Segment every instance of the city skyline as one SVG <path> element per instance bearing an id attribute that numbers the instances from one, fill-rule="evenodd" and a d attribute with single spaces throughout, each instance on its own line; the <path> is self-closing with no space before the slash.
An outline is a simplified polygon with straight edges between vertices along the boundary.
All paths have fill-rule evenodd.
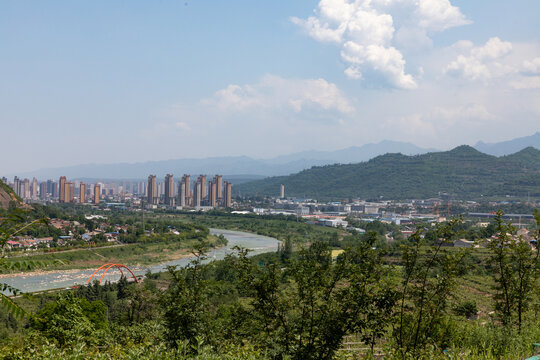
<path id="1" fill-rule="evenodd" d="M 386 140 L 409 141 L 419 146 L 446 149 L 463 144 L 498 141 L 539 132 L 540 102 L 540 35 L 536 17 L 540 4 L 532 0 L 480 3 L 461 0 L 383 1 L 318 1 L 296 2 L 162 2 L 158 4 L 135 1 L 128 4 L 97 1 L 86 4 L 61 1 L 56 3 L 18 2 L 3 4 L 0 32 L 5 49 L 0 64 L 0 103 L 3 132 L 21 135 L 4 138 L 4 149 L 18 149 L 0 161 L 4 175 L 46 167 L 58 167 L 86 163 L 113 163 L 196 157 L 248 155 L 259 159 L 311 149 L 332 150 Z M 38 148 L 64 155 L 60 157 L 35 156 Z"/>
<path id="2" fill-rule="evenodd" d="M 2 182 L 11 187 L 16 195 L 26 202 L 49 202 L 90 204 L 99 205 L 102 199 L 117 200 L 136 200 L 151 207 L 158 205 L 179 209 L 188 207 L 201 208 L 232 207 L 232 183 L 224 181 L 222 174 L 216 174 L 211 180 L 207 181 L 207 175 L 199 175 L 191 190 L 190 175 L 185 173 L 179 181 L 175 181 L 173 174 L 167 174 L 162 181 L 156 175 L 150 174 L 145 181 L 126 180 L 113 182 L 101 181 L 90 184 L 77 179 L 69 179 L 65 176 L 60 176 L 58 182 L 51 180 L 39 181 L 34 177 L 33 179 L 14 177 L 12 182 L 5 177 L 1 178 Z"/>

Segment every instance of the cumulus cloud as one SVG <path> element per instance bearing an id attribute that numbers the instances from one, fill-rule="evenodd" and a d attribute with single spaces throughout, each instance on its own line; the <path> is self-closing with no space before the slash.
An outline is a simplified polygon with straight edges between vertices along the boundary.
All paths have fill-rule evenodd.
<path id="1" fill-rule="evenodd" d="M 323 79 L 287 79 L 272 75 L 266 75 L 260 82 L 250 85 L 230 85 L 216 92 L 212 98 L 204 100 L 203 104 L 217 106 L 220 110 L 235 112 L 249 110 L 262 110 L 269 111 L 284 110 L 296 113 L 313 110 L 335 112 L 342 114 L 352 113 L 354 109 L 350 101 L 335 84 L 330 83 Z"/>
<path id="2" fill-rule="evenodd" d="M 525 60 L 523 63 L 523 69 L 525 74 L 535 75 L 539 75 L 540 73 L 540 57 L 533 59 L 529 61 Z"/>
<path id="3" fill-rule="evenodd" d="M 351 79 L 363 79 L 362 71 L 375 71 L 383 74 L 390 84 L 398 88 L 413 89 L 417 87 L 416 81 L 411 74 L 407 74 L 405 68 L 406 62 L 402 53 L 394 44 L 397 32 L 398 42 L 402 45 L 418 43 L 414 39 L 420 39 L 425 43 L 429 34 L 469 23 L 459 9 L 446 0 L 320 0 L 315 15 L 306 19 L 292 18 L 292 22 L 302 27 L 313 38 L 318 41 L 339 44 L 341 48 L 341 57 L 348 65 L 345 74 Z M 400 26 L 396 29 L 395 19 L 399 20 Z"/>
<path id="4" fill-rule="evenodd" d="M 516 69 L 512 66 L 506 64 L 502 61 L 512 50 L 512 45 L 510 42 L 502 41 L 497 37 L 492 37 L 482 46 L 474 46 L 469 42 L 461 42 L 457 45 L 462 48 L 468 48 L 467 54 L 461 54 L 444 69 L 444 72 L 452 76 L 461 77 L 471 80 L 487 80 L 514 72 Z"/>

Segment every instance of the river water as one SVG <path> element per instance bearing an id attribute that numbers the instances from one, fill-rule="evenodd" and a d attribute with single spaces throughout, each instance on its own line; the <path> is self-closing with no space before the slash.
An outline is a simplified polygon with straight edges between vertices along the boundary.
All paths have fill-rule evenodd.
<path id="1" fill-rule="evenodd" d="M 60 288 L 64 288 L 71 287 L 78 284 L 85 284 L 95 269 L 89 270 L 61 271 L 56 272 L 54 271 L 31 275 L 22 275 L 14 277 L 0 278 L 0 282 L 6 283 L 24 292 L 32 292 Z M 238 246 L 252 250 L 249 255 L 254 255 L 277 250 L 279 241 L 273 238 L 244 232 L 218 229 L 210 229 L 211 234 L 216 235 L 222 234 L 228 239 L 228 245 L 219 249 L 214 249 L 208 252 L 208 261 L 223 259 L 227 254 L 231 253 L 234 246 Z M 146 267 L 132 267 L 128 264 L 125 264 L 137 275 L 143 275 L 149 270 L 152 272 L 159 272 L 167 270 L 167 266 L 176 265 L 181 267 L 187 265 L 193 258 L 186 257 L 181 259 Z M 117 281 L 121 275 L 119 271 L 111 268 L 104 277 L 102 281 Z M 99 279 L 101 272 L 93 278 Z"/>

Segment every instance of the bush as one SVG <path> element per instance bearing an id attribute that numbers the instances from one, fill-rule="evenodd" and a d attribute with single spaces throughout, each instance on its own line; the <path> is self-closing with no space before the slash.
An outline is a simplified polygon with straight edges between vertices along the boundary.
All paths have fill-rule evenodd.
<path id="1" fill-rule="evenodd" d="M 463 316 L 467 318 L 470 318 L 478 313 L 478 310 L 476 302 L 472 301 L 467 301 L 461 303 L 457 305 L 452 309 L 455 314 L 459 316 Z"/>

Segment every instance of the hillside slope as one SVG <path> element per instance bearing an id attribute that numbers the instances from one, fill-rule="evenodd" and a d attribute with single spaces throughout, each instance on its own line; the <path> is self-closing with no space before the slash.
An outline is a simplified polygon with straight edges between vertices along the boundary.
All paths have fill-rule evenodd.
<path id="1" fill-rule="evenodd" d="M 0 180 L 0 209 L 7 209 L 9 206 L 10 202 L 22 203 L 21 199 L 17 196 L 9 186 Z"/>
<path id="2" fill-rule="evenodd" d="M 464 145 L 445 152 L 437 152 L 413 156 L 407 156 L 400 154 L 386 154 L 363 163 L 342 165 L 338 164 L 312 168 L 290 176 L 272 177 L 235 186 L 234 192 L 244 194 L 275 195 L 279 194 L 279 185 L 284 183 L 287 196 L 308 197 L 320 199 L 369 198 L 403 199 L 408 198 L 427 198 L 437 196 L 439 192 L 446 192 L 462 198 L 479 197 L 483 195 L 523 195 L 540 196 L 540 150 L 530 147 L 514 154 L 502 157 L 496 157 L 482 153 L 469 146 Z"/>

